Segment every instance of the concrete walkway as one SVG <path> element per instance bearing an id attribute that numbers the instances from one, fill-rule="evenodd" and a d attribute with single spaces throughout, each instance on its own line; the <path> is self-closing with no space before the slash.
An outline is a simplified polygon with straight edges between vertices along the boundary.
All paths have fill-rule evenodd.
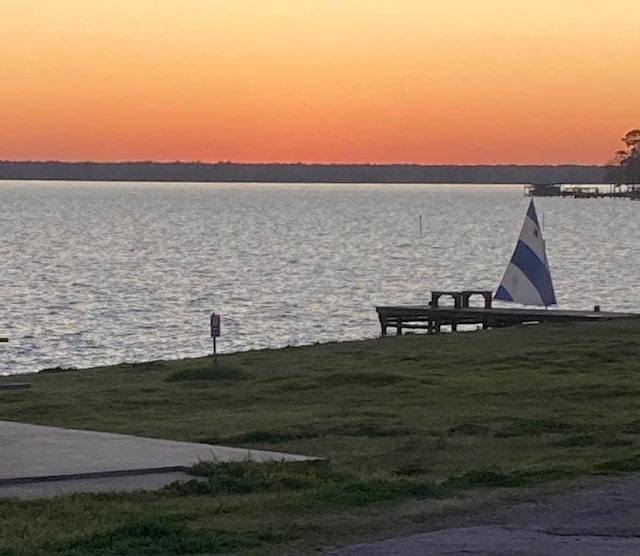
<path id="1" fill-rule="evenodd" d="M 453 527 L 411 536 L 349 546 L 327 551 L 332 556 L 353 556 L 365 554 L 369 556 L 397 555 L 408 556 L 439 555 L 510 556 L 544 556 L 554 554 L 588 556 L 637 556 L 640 552 L 640 477 L 612 480 L 597 488 L 590 488 L 570 494 L 550 497 L 538 502 L 525 503 L 495 512 L 462 520 Z"/>
<path id="2" fill-rule="evenodd" d="M 59 480 L 0 485 L 0 498 L 11 497 L 26 499 L 46 498 L 69 494 L 84 493 L 119 492 L 129 492 L 139 490 L 157 490 L 167 485 L 177 481 L 202 480 L 183 472 L 163 472 L 138 475 L 124 475 L 90 478 L 75 478 Z"/>
<path id="3" fill-rule="evenodd" d="M 283 453 L 145 438 L 128 435 L 34 425 L 0 420 L 0 496 L 19 496 L 23 497 L 48 496 L 64 492 L 119 490 L 131 490 L 137 488 L 157 488 L 181 478 L 187 479 L 184 469 L 200 461 L 216 461 L 221 462 L 250 460 L 261 461 L 306 461 L 314 458 Z"/>

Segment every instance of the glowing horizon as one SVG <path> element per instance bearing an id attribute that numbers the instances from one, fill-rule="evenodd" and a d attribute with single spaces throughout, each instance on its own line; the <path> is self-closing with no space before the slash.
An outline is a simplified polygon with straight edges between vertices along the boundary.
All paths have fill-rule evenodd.
<path id="1" fill-rule="evenodd" d="M 197 161 L 345 163 L 492 164 L 605 164 L 619 147 L 622 134 L 640 124 L 640 108 L 632 98 L 640 83 L 636 60 L 640 39 L 636 23 L 640 18 L 640 5 L 634 0 L 614 0 L 606 6 L 595 0 L 542 0 L 527 2 L 464 0 L 452 3 L 411 0 L 268 0 L 93 0 L 27 0 L 0 4 L 4 30 L 0 40 L 5 79 L 0 91 L 1 160 L 135 161 Z"/>

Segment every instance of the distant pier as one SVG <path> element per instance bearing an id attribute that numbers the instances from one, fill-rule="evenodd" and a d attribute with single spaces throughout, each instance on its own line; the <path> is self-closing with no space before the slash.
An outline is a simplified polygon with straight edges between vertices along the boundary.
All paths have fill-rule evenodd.
<path id="1" fill-rule="evenodd" d="M 640 185 L 624 185 L 618 186 L 614 185 L 604 186 L 571 186 L 554 183 L 537 183 L 526 185 L 524 189 L 524 195 L 530 197 L 557 197 L 583 199 L 606 198 L 615 198 L 635 200 L 640 200 Z"/>
<path id="2" fill-rule="evenodd" d="M 395 328 L 398 335 L 402 334 L 404 330 L 422 329 L 431 334 L 441 333 L 444 327 L 450 327 L 452 331 L 456 331 L 460 325 L 473 325 L 480 326 L 484 329 L 512 326 L 528 323 L 561 322 L 607 321 L 625 319 L 640 319 L 640 313 L 607 312 L 600 311 L 598 305 L 592 311 L 516 308 L 497 308 L 492 306 L 492 292 L 487 290 L 463 290 L 461 291 L 432 291 L 431 302 L 425 305 L 395 306 L 380 306 L 376 307 L 381 327 L 381 334 L 385 337 L 389 328 Z M 475 297 L 482 297 L 483 305 L 479 307 L 470 306 L 470 300 Z M 444 297 L 452 298 L 453 305 L 442 306 L 439 300 Z"/>

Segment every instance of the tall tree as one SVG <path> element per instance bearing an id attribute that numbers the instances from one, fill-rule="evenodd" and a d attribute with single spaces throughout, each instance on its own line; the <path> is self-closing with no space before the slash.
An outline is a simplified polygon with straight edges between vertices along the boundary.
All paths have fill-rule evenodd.
<path id="1" fill-rule="evenodd" d="M 626 133 L 622 140 L 626 148 L 620 150 L 615 153 L 614 159 L 607 164 L 606 180 L 618 186 L 625 185 L 630 185 L 634 186 L 640 184 L 640 129 L 635 129 Z"/>

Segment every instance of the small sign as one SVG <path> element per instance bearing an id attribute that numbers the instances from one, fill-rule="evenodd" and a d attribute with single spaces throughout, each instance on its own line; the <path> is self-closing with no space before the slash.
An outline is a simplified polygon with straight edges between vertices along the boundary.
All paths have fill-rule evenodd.
<path id="1" fill-rule="evenodd" d="M 211 337 L 215 338 L 221 336 L 221 320 L 219 315 L 212 313 L 210 320 L 211 332 Z"/>

